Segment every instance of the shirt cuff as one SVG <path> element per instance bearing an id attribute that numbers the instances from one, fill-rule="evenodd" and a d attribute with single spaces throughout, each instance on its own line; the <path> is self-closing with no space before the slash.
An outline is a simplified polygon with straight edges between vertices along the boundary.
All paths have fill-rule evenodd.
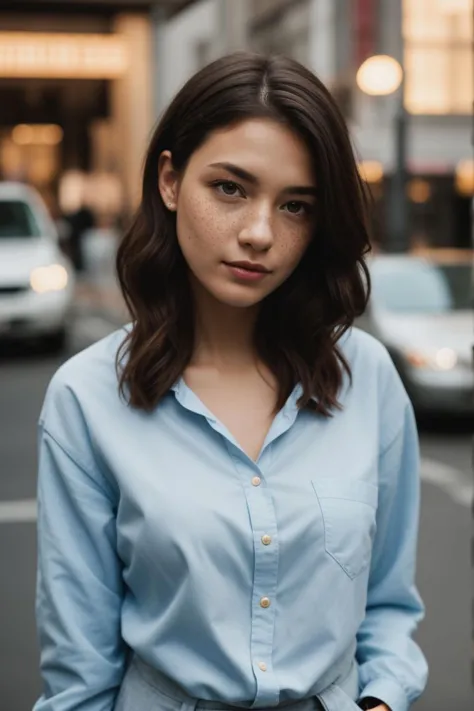
<path id="1" fill-rule="evenodd" d="M 381 700 L 385 704 L 393 711 L 409 711 L 410 703 L 406 694 L 402 687 L 392 679 L 384 678 L 379 678 L 368 683 L 361 691 L 359 697 L 361 700 L 365 697 L 374 697 Z"/>

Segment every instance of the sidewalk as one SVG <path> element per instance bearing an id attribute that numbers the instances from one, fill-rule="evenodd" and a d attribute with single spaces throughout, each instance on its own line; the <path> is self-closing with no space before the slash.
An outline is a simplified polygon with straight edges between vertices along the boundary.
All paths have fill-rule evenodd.
<path id="1" fill-rule="evenodd" d="M 93 282 L 85 277 L 78 277 L 76 282 L 75 305 L 75 313 L 81 316 L 92 316 L 101 318 L 114 326 L 119 327 L 130 321 L 130 317 L 117 284 L 112 279 L 106 279 L 98 280 Z"/>
<path id="2" fill-rule="evenodd" d="M 76 274 L 75 312 L 82 317 L 91 317 L 102 320 L 115 327 L 119 327 L 129 322 L 130 318 L 119 289 L 115 269 L 115 258 L 119 236 L 114 230 L 100 229 L 91 229 L 84 235 L 83 240 L 84 272 Z"/>

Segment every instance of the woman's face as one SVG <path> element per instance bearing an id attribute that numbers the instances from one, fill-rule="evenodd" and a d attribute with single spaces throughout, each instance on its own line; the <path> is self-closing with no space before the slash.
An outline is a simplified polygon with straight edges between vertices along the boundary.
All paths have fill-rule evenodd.
<path id="1" fill-rule="evenodd" d="M 194 286 L 203 288 L 220 302 L 235 307 L 248 307 L 257 304 L 286 280 L 298 265 L 310 242 L 314 230 L 316 186 L 308 150 L 300 138 L 289 129 L 269 119 L 253 119 L 212 133 L 203 145 L 193 153 L 183 174 L 179 175 L 173 170 L 171 153 L 165 151 L 160 158 L 159 185 L 161 196 L 169 209 L 176 210 L 177 239 L 191 273 Z"/>

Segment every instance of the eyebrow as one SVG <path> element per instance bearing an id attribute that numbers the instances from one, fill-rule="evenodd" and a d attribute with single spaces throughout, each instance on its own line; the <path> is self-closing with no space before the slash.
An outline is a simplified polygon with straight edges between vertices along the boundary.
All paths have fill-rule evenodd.
<path id="1" fill-rule="evenodd" d="M 242 180 L 243 180 L 253 185 L 258 185 L 259 181 L 257 177 L 243 168 L 228 162 L 219 162 L 208 165 L 210 167 L 223 169 Z M 299 195 L 317 196 L 319 191 L 315 186 L 288 186 L 283 189 L 282 193 L 286 194 Z"/>

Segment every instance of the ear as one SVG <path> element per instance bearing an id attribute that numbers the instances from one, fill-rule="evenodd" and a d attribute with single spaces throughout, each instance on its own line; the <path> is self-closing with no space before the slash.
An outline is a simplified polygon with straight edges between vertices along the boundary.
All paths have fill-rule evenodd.
<path id="1" fill-rule="evenodd" d="M 158 163 L 158 188 L 162 199 L 166 207 L 171 211 L 175 211 L 177 207 L 178 192 L 179 186 L 179 177 L 177 171 L 173 168 L 172 155 L 170 151 L 166 150 L 161 153 Z"/>

